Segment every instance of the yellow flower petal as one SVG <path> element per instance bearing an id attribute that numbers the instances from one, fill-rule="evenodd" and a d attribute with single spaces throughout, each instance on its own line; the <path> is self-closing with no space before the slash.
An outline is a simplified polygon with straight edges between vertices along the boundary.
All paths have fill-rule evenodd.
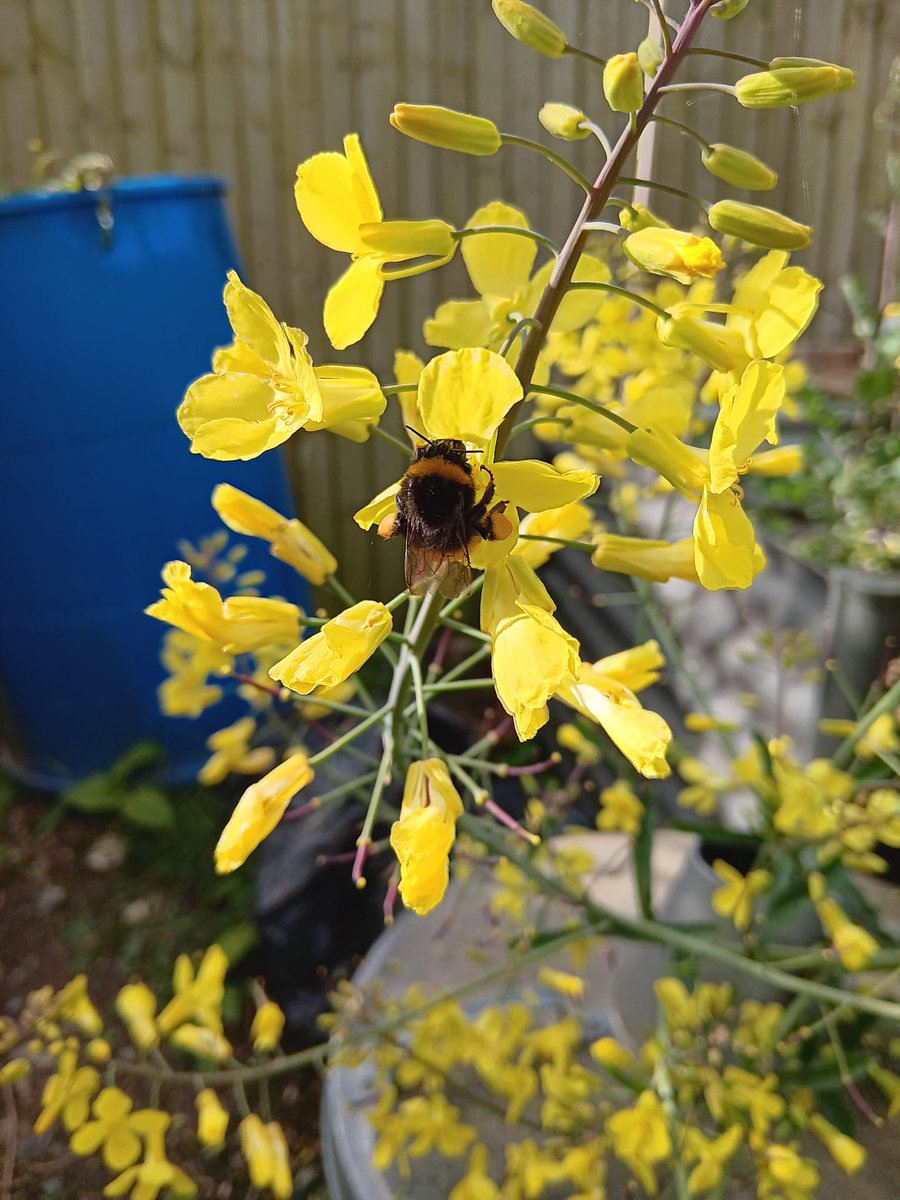
<path id="1" fill-rule="evenodd" d="M 298 166 L 295 188 L 295 198 L 300 216 L 310 233 L 320 242 L 332 249 L 349 253 L 361 253 L 363 248 L 359 234 L 360 224 L 381 220 L 382 211 L 358 137 L 355 133 L 344 139 L 345 154 L 328 152 L 315 155 Z"/>
<path id="2" fill-rule="evenodd" d="M 587 664 L 582 664 L 577 682 L 561 690 L 559 698 L 602 727 L 617 747 L 642 775 L 648 778 L 664 778 L 671 774 L 665 756 L 672 737 L 671 730 L 661 716 L 643 708 L 636 696 L 627 688 L 613 679 L 596 675 Z"/>
<path id="3" fill-rule="evenodd" d="M 739 382 L 727 391 L 722 398 L 720 412 L 713 429 L 709 454 L 710 489 L 718 494 L 730 488 L 747 469 L 751 456 L 762 441 L 777 442 L 776 418 L 784 398 L 785 387 L 783 367 L 762 361 L 755 361 L 746 367 Z"/>
<path id="4" fill-rule="evenodd" d="M 516 290 L 527 283 L 537 252 L 537 244 L 530 238 L 513 234 L 479 234 L 462 239 L 462 255 L 473 286 L 481 296 L 499 299 L 512 297 Z M 480 208 L 469 218 L 466 228 L 499 225 L 529 228 L 528 218 L 520 210 L 496 200 Z"/>
<path id="5" fill-rule="evenodd" d="M 590 530 L 592 518 L 591 510 L 584 504 L 573 502 L 557 508 L 547 509 L 539 513 L 528 515 L 521 524 L 519 532 L 537 538 L 544 536 L 569 540 L 577 540 Z M 542 566 L 552 554 L 563 547 L 551 541 L 543 542 L 536 540 L 518 540 L 513 553 L 522 557 L 534 568 Z"/>
<path id="6" fill-rule="evenodd" d="M 423 327 L 424 340 L 429 345 L 451 349 L 461 349 L 475 346 L 486 347 L 492 339 L 493 328 L 488 307 L 482 300 L 470 301 L 449 301 L 439 305 L 432 317 L 425 320 Z"/>
<path id="7" fill-rule="evenodd" d="M 314 368 L 323 403 L 322 420 L 308 422 L 306 427 L 311 431 L 325 429 L 356 442 L 364 442 L 383 413 L 387 403 L 376 376 L 370 371 L 362 367 L 335 365 Z"/>
<path id="8" fill-rule="evenodd" d="M 419 380 L 418 405 L 425 424 L 424 432 L 431 438 L 454 438 L 483 445 L 490 440 L 506 414 L 522 397 L 522 387 L 511 367 L 497 354 L 479 348 L 450 351 L 435 358 L 425 367 Z"/>
<path id="9" fill-rule="evenodd" d="M 303 641 L 297 648 L 270 669 L 270 677 L 302 695 L 307 695 L 318 687 L 334 687 L 359 670 L 392 630 L 391 613 L 384 605 L 373 601 L 362 601 L 347 609 L 325 624 L 319 632 Z"/>
<path id="10" fill-rule="evenodd" d="M 210 375 L 202 377 L 191 384 L 177 412 L 178 421 L 184 433 L 191 439 L 191 451 L 208 458 L 224 461 L 253 458 L 288 439 L 294 431 L 288 427 L 280 427 L 269 409 L 275 395 L 271 387 L 251 375 Z"/>
<path id="11" fill-rule="evenodd" d="M 215 850 L 215 869 L 219 874 L 229 873 L 239 867 L 259 844 L 276 827 L 293 797 L 315 777 L 305 754 L 299 753 L 291 756 L 244 792 L 220 837 Z"/>
<path id="12" fill-rule="evenodd" d="M 498 497 L 507 499 L 517 506 L 532 512 L 542 512 L 549 509 L 556 509 L 591 496 L 597 489 L 601 480 L 590 471 L 579 469 L 562 472 L 548 464 L 535 460 L 511 460 L 495 463 L 492 468 Z"/>
<path id="13" fill-rule="evenodd" d="M 362 530 L 368 530 L 374 525 L 378 525 L 382 520 L 396 509 L 396 496 L 400 488 L 400 482 L 395 482 L 387 487 L 368 503 L 355 513 L 353 518 Z"/>
<path id="14" fill-rule="evenodd" d="M 235 271 L 231 270 L 227 276 L 228 281 L 224 289 L 223 298 L 230 322 L 236 336 L 252 352 L 269 364 L 287 363 L 289 355 L 288 341 L 283 329 L 262 297 L 244 285 Z"/>
<path id="15" fill-rule="evenodd" d="M 702 585 L 709 590 L 749 587 L 756 572 L 755 537 L 752 525 L 732 491 L 716 494 L 705 487 L 693 527 L 696 570 Z"/>
<path id="16" fill-rule="evenodd" d="M 371 326 L 376 318 L 385 282 L 380 273 L 381 260 L 371 255 L 367 255 L 354 261 L 327 293 L 323 313 L 323 323 L 331 344 L 337 349 L 343 349 L 359 341 Z"/>
<path id="17" fill-rule="evenodd" d="M 518 603 L 519 615 L 501 619 L 492 635 L 492 669 L 497 695 L 506 712 L 513 716 L 518 736 L 522 741 L 532 737 L 547 720 L 547 700 L 575 681 L 578 668 L 578 644 L 549 613 L 538 607 Z"/>

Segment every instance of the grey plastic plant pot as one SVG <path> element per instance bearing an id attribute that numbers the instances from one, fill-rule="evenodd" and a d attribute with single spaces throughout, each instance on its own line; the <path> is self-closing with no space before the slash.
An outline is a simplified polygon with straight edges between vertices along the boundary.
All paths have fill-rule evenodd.
<path id="1" fill-rule="evenodd" d="M 851 568 L 832 568 L 828 574 L 824 628 L 826 639 L 825 654 L 841 667 L 842 679 L 860 698 L 865 695 L 890 658 L 900 653 L 900 575 L 869 572 Z M 823 685 L 821 712 L 824 717 L 851 717 L 855 715 L 844 692 L 837 682 L 833 672 L 828 672 Z M 834 748 L 834 739 L 820 737 L 816 748 L 819 753 L 830 754 Z"/>
<path id="2" fill-rule="evenodd" d="M 416 982 L 430 995 L 460 987 L 503 961 L 509 931 L 490 916 L 490 899 L 494 889 L 489 876 L 473 877 L 463 885 L 452 885 L 442 905 L 424 919 L 406 914 L 375 943 L 353 980 L 366 993 L 376 984 L 384 996 L 395 998 Z M 378 1101 L 374 1060 L 368 1059 L 355 1067 L 336 1067 L 328 1072 L 321 1108 L 321 1137 L 326 1178 L 332 1200 L 445 1200 L 467 1168 L 468 1155 L 451 1160 L 435 1156 L 413 1160 L 413 1177 L 403 1180 L 397 1171 L 379 1172 L 371 1165 L 377 1137 L 368 1118 Z M 610 937 L 593 949 L 582 975 L 587 985 L 584 1000 L 576 1007 L 538 983 L 537 968 L 510 974 L 465 996 L 459 1003 L 473 1016 L 487 1005 L 527 1000 L 537 1013 L 535 1023 L 554 1021 L 572 1010 L 581 1018 L 586 1043 L 606 1035 L 628 1044 L 627 1011 L 616 1012 L 615 994 L 626 1011 L 631 999 L 615 983 L 628 942 Z M 576 847 L 591 854 L 592 865 L 582 879 L 593 902 L 626 916 L 638 913 L 629 839 L 622 835 L 587 832 L 555 838 L 550 847 Z M 653 847 L 653 903 L 662 909 L 695 840 L 691 835 L 661 830 Z M 489 1149 L 493 1171 L 501 1171 L 505 1145 L 523 1134 L 506 1125 L 501 1114 L 487 1113 L 473 1104 L 468 1111 L 456 1094 L 451 1101 L 462 1109 L 462 1119 L 477 1126 L 480 1138 Z M 529 916 L 541 929 L 559 929 L 572 909 L 542 900 Z M 607 1182 L 609 1196 L 625 1195 L 626 1182 L 613 1163 Z M 546 965 L 572 970 L 570 959 L 563 953 L 546 960 Z M 544 1194 L 547 1200 L 564 1200 L 572 1191 L 564 1187 Z"/>

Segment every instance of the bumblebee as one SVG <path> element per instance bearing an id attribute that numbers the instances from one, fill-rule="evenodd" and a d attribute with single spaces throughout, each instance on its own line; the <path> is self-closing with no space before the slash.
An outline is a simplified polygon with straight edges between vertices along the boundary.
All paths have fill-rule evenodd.
<path id="1" fill-rule="evenodd" d="M 424 440 L 417 448 L 414 460 L 404 475 L 396 499 L 396 511 L 379 523 L 378 534 L 384 538 L 401 537 L 405 538 L 405 582 L 412 595 L 423 595 L 434 588 L 449 599 L 458 596 L 471 581 L 470 549 L 477 539 L 502 540 L 512 533 L 512 525 L 504 515 L 506 501 L 493 504 L 495 492 L 493 474 L 480 463 L 477 468 L 489 477 L 480 499 L 476 500 L 476 482 L 468 455 L 479 452 L 467 451 L 463 442 L 455 439 L 430 440 L 411 430 Z"/>

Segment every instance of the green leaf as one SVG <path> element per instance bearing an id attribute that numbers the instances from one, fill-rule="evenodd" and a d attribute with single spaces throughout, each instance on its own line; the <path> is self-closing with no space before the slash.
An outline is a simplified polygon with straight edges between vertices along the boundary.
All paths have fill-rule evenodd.
<path id="1" fill-rule="evenodd" d="M 107 773 L 97 773 L 89 776 L 63 793 L 62 799 L 65 805 L 83 812 L 105 812 L 116 811 L 121 807 L 123 796 L 121 790 L 114 782 Z"/>
<path id="2" fill-rule="evenodd" d="M 160 830 L 172 828 L 175 822 L 174 811 L 165 793 L 159 789 L 148 785 L 134 788 L 127 793 L 121 806 L 121 814 L 128 821 L 143 828 L 154 830 Z"/>
<path id="3" fill-rule="evenodd" d="M 139 771 L 157 765 L 163 757 L 162 748 L 156 743 L 149 741 L 142 741 L 129 748 L 109 769 L 108 774 L 111 781 L 118 784 L 124 783 L 133 775 Z"/>

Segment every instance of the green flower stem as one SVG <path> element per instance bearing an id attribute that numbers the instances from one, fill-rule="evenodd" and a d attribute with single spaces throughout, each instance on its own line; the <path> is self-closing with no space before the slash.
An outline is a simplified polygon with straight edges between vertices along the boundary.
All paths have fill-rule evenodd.
<path id="1" fill-rule="evenodd" d="M 649 581 L 634 577 L 632 581 L 634 589 L 640 600 L 642 610 L 662 646 L 667 661 L 675 664 L 681 671 L 700 710 L 704 712 L 713 712 L 712 701 L 696 678 L 696 672 L 687 669 L 681 647 L 666 623 L 652 592 L 652 588 Z M 732 737 L 725 731 L 717 727 L 714 733 L 730 758 L 738 757 Z"/>
<path id="2" fill-rule="evenodd" d="M 553 396 L 581 406 L 604 417 L 630 433 L 636 432 L 637 427 L 618 414 L 596 403 L 569 391 L 549 386 L 531 384 L 528 392 Z"/>
<path id="3" fill-rule="evenodd" d="M 368 773 L 345 782 L 321 794 L 314 796 L 302 807 L 306 809 L 311 803 L 316 809 L 328 803 L 359 791 L 363 791 L 375 782 L 377 771 L 369 771 Z M 283 819 L 291 819 L 291 812 L 290 808 Z"/>
<path id="4" fill-rule="evenodd" d="M 839 1005 L 815 1021 L 798 1029 L 795 1035 L 799 1040 L 808 1040 L 821 1029 L 832 1029 L 840 1022 L 851 1015 L 851 1009 L 846 1005 Z M 900 963 L 890 973 L 885 976 L 871 989 L 869 994 L 874 995 L 880 994 L 892 985 L 900 976 Z M 872 970 L 872 959 L 866 965 L 866 972 Z"/>
<path id="5" fill-rule="evenodd" d="M 418 383 L 397 384 L 390 385 L 382 385 L 380 389 L 385 396 L 389 397 L 403 392 L 418 391 Z"/>
<path id="6" fill-rule="evenodd" d="M 760 69 L 769 70 L 769 63 L 765 60 L 758 59 L 753 57 L 735 52 L 709 48 L 693 48 L 688 53 L 693 56 L 711 56 L 754 66 Z"/>
<path id="7" fill-rule="evenodd" d="M 579 127 L 588 129 L 593 136 L 598 140 L 605 153 L 607 160 L 612 154 L 612 146 L 604 130 L 598 125 L 592 121 L 586 119 L 579 123 Z"/>
<path id="8" fill-rule="evenodd" d="M 601 66 L 605 66 L 607 60 L 577 46 L 573 45 L 567 44 L 563 52 L 564 54 L 568 54 L 582 58 L 595 64 Z"/>
<path id="9" fill-rule="evenodd" d="M 502 343 L 498 352 L 501 357 L 504 357 L 518 336 L 526 329 L 537 324 L 532 317 L 521 317 L 516 323 Z"/>
<path id="10" fill-rule="evenodd" d="M 410 458 L 413 452 L 409 444 L 396 437 L 380 427 L 379 425 L 372 426 L 372 433 L 401 452 L 407 459 Z"/>
<path id="11" fill-rule="evenodd" d="M 665 309 L 640 294 L 614 284 L 588 281 L 570 283 L 569 291 L 583 291 L 598 290 L 622 297 L 642 307 L 655 314 L 659 319 L 668 320 L 671 314 Z"/>
<path id="12" fill-rule="evenodd" d="M 410 667 L 412 678 L 416 712 L 419 724 L 420 735 L 423 745 L 427 744 L 429 740 L 428 724 L 423 675 L 419 658 L 414 653 L 410 658 Z"/>
<path id="13" fill-rule="evenodd" d="M 425 685 L 425 690 L 428 696 L 444 693 L 460 691 L 485 689 L 494 687 L 493 679 L 486 679 L 459 680 L 451 682 L 446 679 L 439 683 Z"/>
<path id="14" fill-rule="evenodd" d="M 694 91 L 716 91 L 728 94 L 734 96 L 736 92 L 735 88 L 731 85 L 715 83 L 693 82 L 688 82 L 668 85 L 659 89 L 660 94 L 663 95 L 677 92 Z"/>
<path id="15" fill-rule="evenodd" d="M 619 182 L 630 186 L 645 187 L 661 191 L 687 200 L 699 206 L 705 213 L 709 208 L 709 204 L 691 192 L 670 185 L 639 177 L 631 177 L 621 176 Z"/>
<path id="16" fill-rule="evenodd" d="M 544 891 L 554 892 L 581 910 L 591 925 L 607 922 L 610 934 L 665 945 L 704 959 L 710 959 L 739 972 L 764 981 L 777 989 L 807 996 L 826 1003 L 843 1005 L 900 1024 L 900 1004 L 867 994 L 848 993 L 839 988 L 792 975 L 769 964 L 751 959 L 712 940 L 697 936 L 675 926 L 644 918 L 616 914 L 596 904 L 561 880 L 545 874 L 532 858 L 519 854 L 494 827 L 470 814 L 463 814 L 457 824 L 496 853 L 503 854 L 526 875 L 535 880 Z"/>
<path id="17" fill-rule="evenodd" d="M 691 138 L 705 150 L 707 151 L 711 150 L 711 145 L 699 133 L 689 126 L 679 121 L 655 113 L 653 120 L 656 123 L 668 126 L 678 130 L 683 134 Z"/>
<path id="18" fill-rule="evenodd" d="M 406 590 L 404 590 L 387 603 L 385 607 L 392 613 L 396 611 L 411 599 L 410 593 Z"/>
<path id="19" fill-rule="evenodd" d="M 449 618 L 444 618 L 441 622 L 442 625 L 453 630 L 485 643 L 489 643 L 490 639 L 489 635 L 473 629 L 462 622 Z"/>
<path id="20" fill-rule="evenodd" d="M 655 14 L 660 28 L 660 32 L 663 39 L 666 57 L 671 56 L 672 50 L 672 45 L 671 32 L 660 0 L 649 0 Z"/>
<path id="21" fill-rule="evenodd" d="M 409 612 L 415 614 L 415 619 L 407 634 L 408 644 L 401 649 L 400 658 L 395 670 L 387 706 L 390 716 L 385 736 L 393 746 L 403 745 L 402 735 L 405 718 L 404 713 L 413 679 L 411 659 L 416 658 L 420 664 L 440 616 L 437 593 L 433 590 L 425 596 L 417 612 L 411 602 Z"/>
<path id="22" fill-rule="evenodd" d="M 362 828 L 356 840 L 357 851 L 352 870 L 352 878 L 358 887 L 365 887 L 364 870 L 365 860 L 372 843 L 372 833 L 385 787 L 390 779 L 393 764 L 395 743 L 389 729 L 385 734 L 382 756 L 377 771 Z"/>
<path id="23" fill-rule="evenodd" d="M 833 756 L 832 761 L 834 766 L 843 769 L 851 764 L 857 744 L 878 718 L 885 713 L 889 712 L 900 705 L 900 680 L 898 680 L 870 710 L 862 717 L 853 733 L 841 743 Z"/>
<path id="24" fill-rule="evenodd" d="M 526 432 L 539 425 L 544 424 L 556 423 L 565 428 L 573 423 L 569 418 L 554 416 L 538 416 L 521 422 L 512 429 L 510 436 L 510 440 L 522 433 Z"/>
<path id="25" fill-rule="evenodd" d="M 609 200 L 625 164 L 656 109 L 663 90 L 675 76 L 700 28 L 709 8 L 708 0 L 690 6 L 673 42 L 671 54 L 666 57 L 650 86 L 634 123 L 625 128 L 592 185 L 555 264 L 550 279 L 534 314 L 540 326 L 531 330 L 523 345 L 516 368 L 524 395 L 528 393 L 541 350 L 554 317 L 567 290 L 590 234 L 584 227 L 586 223 L 597 219 Z M 512 429 L 517 422 L 517 404 L 506 415 L 498 433 L 497 452 L 501 456 Z"/>
<path id="26" fill-rule="evenodd" d="M 390 711 L 390 705 L 387 704 L 369 715 L 346 733 L 309 759 L 309 765 L 314 766 L 325 761 L 343 748 L 351 743 L 364 732 L 383 719 Z"/>
<path id="27" fill-rule="evenodd" d="M 540 154 L 552 162 L 561 169 L 587 193 L 591 193 L 591 186 L 588 180 L 573 166 L 569 162 L 552 150 L 533 140 L 510 134 L 501 133 L 501 140 L 504 145 L 516 145 Z"/>
<path id="28" fill-rule="evenodd" d="M 519 540 L 531 540 L 545 543 L 549 543 L 593 553 L 596 548 L 592 543 L 588 543 L 567 539 L 543 535 L 538 535 L 518 533 Z"/>
<path id="29" fill-rule="evenodd" d="M 657 1021 L 657 1036 L 662 1052 L 657 1058 L 654 1066 L 653 1079 L 665 1114 L 672 1147 L 672 1168 L 674 1189 L 677 1200 L 688 1200 L 689 1195 L 687 1183 L 681 1134 L 682 1124 L 679 1119 L 675 1094 L 668 1066 L 668 1061 L 672 1053 L 671 1039 L 663 1008 L 660 1005 Z"/>
<path id="30" fill-rule="evenodd" d="M 455 240 L 473 236 L 492 234 L 509 234 L 528 238 L 545 247 L 555 256 L 559 254 L 559 248 L 550 238 L 531 229 L 518 226 L 497 224 L 466 228 L 454 231 L 452 235 Z M 544 152 L 544 147 L 538 147 L 536 143 L 530 144 Z M 504 141 L 510 140 L 504 135 Z"/>

